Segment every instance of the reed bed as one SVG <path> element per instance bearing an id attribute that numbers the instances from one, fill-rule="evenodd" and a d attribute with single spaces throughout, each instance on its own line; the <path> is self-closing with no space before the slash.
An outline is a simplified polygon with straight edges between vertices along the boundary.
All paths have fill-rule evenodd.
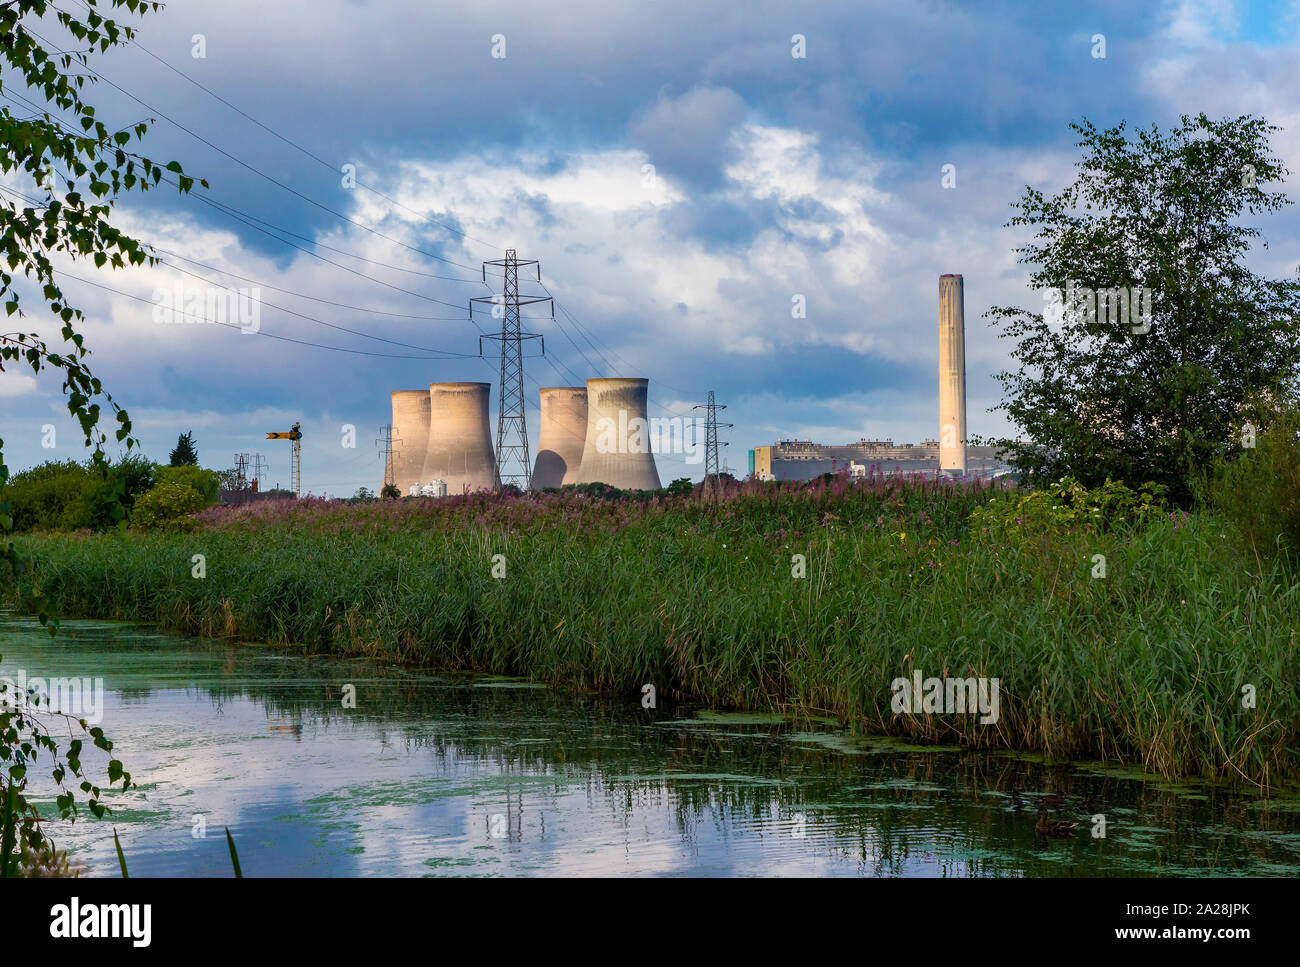
<path id="1" fill-rule="evenodd" d="M 977 747 L 1035 751 L 1055 759 L 1113 759 L 1168 778 L 1198 777 L 1277 788 L 1299 774 L 1300 591 L 1285 564 L 1243 560 L 1228 524 L 1210 514 L 1172 514 L 1130 528 L 1033 532 L 993 542 L 972 536 L 969 513 L 995 495 L 996 485 L 955 486 L 941 481 L 874 481 L 800 488 L 737 486 L 716 503 L 686 498 L 609 501 L 569 494 L 346 504 L 314 500 L 208 511 L 193 534 L 34 535 L 21 540 L 37 565 L 13 590 L 14 604 L 31 607 L 38 592 L 66 614 L 153 622 L 176 632 L 305 647 L 310 652 L 376 657 L 443 668 L 526 676 L 555 685 L 639 694 L 644 683 L 654 683 L 661 700 L 834 716 L 864 731 Z M 964 714 L 893 714 L 891 683 L 916 671 L 931 676 L 998 678 L 1001 715 L 993 725 Z M 1106 556 L 1106 578 L 1091 576 L 1096 553 Z M 195 554 L 205 555 L 206 577 L 191 576 Z M 505 577 L 493 577 L 494 555 L 504 555 Z M 806 577 L 794 577 L 794 555 L 804 556 Z"/>

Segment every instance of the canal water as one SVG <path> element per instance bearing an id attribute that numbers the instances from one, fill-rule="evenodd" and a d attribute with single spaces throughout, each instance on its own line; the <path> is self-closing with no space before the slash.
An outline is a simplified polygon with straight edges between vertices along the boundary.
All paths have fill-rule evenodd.
<path id="1" fill-rule="evenodd" d="M 247 876 L 602 875 L 999 876 L 1300 874 L 1300 800 L 1239 790 L 1167 784 L 1098 764 L 1048 765 L 1023 756 L 925 748 L 849 734 L 832 723 L 684 708 L 647 712 L 638 702 L 553 690 L 523 681 L 437 674 L 376 663 L 302 657 L 290 652 L 177 638 L 137 626 L 69 620 L 52 640 L 31 620 L 0 614 L 0 676 L 102 679 L 102 725 L 139 789 L 110 797 L 113 816 L 56 828 L 56 838 L 91 875 L 118 876 L 112 833 L 117 828 L 132 876 L 230 876 L 225 830 L 229 826 Z M 1034 832 L 1037 799 L 1050 791 L 1066 797 L 1056 815 L 1082 823 L 1072 837 L 1040 843 Z M 1105 837 L 1093 837 L 1093 815 L 1105 816 Z"/>

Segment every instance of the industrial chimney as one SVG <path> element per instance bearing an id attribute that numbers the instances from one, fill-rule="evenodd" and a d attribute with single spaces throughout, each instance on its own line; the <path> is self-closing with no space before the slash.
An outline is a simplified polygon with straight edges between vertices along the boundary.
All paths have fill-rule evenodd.
<path id="1" fill-rule="evenodd" d="M 966 418 L 963 277 L 959 274 L 943 274 L 939 280 L 939 360 L 940 470 L 951 475 L 964 476 L 966 471 Z"/>
<path id="2" fill-rule="evenodd" d="M 411 486 L 420 481 L 427 448 L 430 417 L 430 397 L 427 389 L 391 392 L 392 420 L 392 442 L 385 473 L 385 483 L 390 479 L 403 495 L 407 494 Z"/>
<path id="3" fill-rule="evenodd" d="M 489 420 L 489 398 L 490 384 L 478 382 L 431 383 L 428 392 L 430 413 L 427 446 L 420 478 L 422 484 L 437 480 L 445 481 L 449 496 L 469 491 L 496 489 L 498 481 Z"/>
<path id="4" fill-rule="evenodd" d="M 587 423 L 580 470 L 576 483 L 601 482 L 620 489 L 658 490 L 660 484 L 651 447 L 651 430 L 648 418 L 648 380 L 641 378 L 594 378 L 587 380 Z"/>
<path id="5" fill-rule="evenodd" d="M 540 432 L 537 454 L 531 480 L 532 489 L 537 490 L 577 483 L 586 435 L 588 415 L 587 389 L 583 387 L 550 387 L 540 389 Z"/>

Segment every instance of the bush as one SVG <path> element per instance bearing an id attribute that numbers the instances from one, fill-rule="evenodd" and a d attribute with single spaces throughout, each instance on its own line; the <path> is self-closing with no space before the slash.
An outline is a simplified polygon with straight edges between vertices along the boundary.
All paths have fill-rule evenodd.
<path id="1" fill-rule="evenodd" d="M 89 470 L 82 464 L 70 460 L 62 463 L 50 461 L 14 475 L 7 482 L 3 491 L 3 498 L 9 505 L 15 531 L 55 530 L 61 526 L 65 509 L 77 504 L 89 481 Z"/>
<path id="2" fill-rule="evenodd" d="M 668 495 L 679 496 L 690 496 L 694 491 L 694 485 L 690 478 L 677 478 L 670 482 L 667 488 Z"/>
<path id="3" fill-rule="evenodd" d="M 189 516 L 204 509 L 211 502 L 195 489 L 187 484 L 164 480 L 137 500 L 131 519 L 132 527 L 139 530 L 192 530 L 197 523 Z"/>
<path id="4" fill-rule="evenodd" d="M 1151 483 L 1144 484 L 1136 491 L 1121 483 L 1108 479 L 1100 487 L 1088 488 L 1070 476 L 1049 486 L 1027 491 L 1016 491 L 994 498 L 970 514 L 971 532 L 984 537 L 1009 537 L 1077 530 L 1093 533 L 1109 532 L 1120 525 L 1138 524 L 1165 513 L 1163 506 L 1165 487 Z"/>
<path id="5" fill-rule="evenodd" d="M 1261 554 L 1295 557 L 1300 553 L 1300 412 L 1290 410 L 1279 414 L 1267 430 L 1256 434 L 1253 448 L 1248 446 L 1236 459 L 1222 459 L 1202 479 L 1198 488 L 1198 497 L 1215 508 L 1234 525 L 1252 551 Z"/>
<path id="6" fill-rule="evenodd" d="M 220 476 L 217 472 L 191 465 L 157 467 L 157 482 L 175 483 L 189 486 L 203 497 L 207 506 L 217 501 L 220 488 Z"/>
<path id="7" fill-rule="evenodd" d="M 136 499 L 155 485 L 156 467 L 144 457 L 133 456 L 100 469 L 89 463 L 49 461 L 12 476 L 3 488 L 3 499 L 9 503 L 15 531 L 79 530 L 83 529 L 104 530 L 114 526 L 123 515 L 129 513 Z M 116 505 L 112 498 L 115 492 L 118 498 Z"/>

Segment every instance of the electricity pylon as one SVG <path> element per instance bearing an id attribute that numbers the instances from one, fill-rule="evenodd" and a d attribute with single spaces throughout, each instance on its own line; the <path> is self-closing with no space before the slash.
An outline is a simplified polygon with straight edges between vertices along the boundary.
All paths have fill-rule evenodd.
<path id="1" fill-rule="evenodd" d="M 392 456 L 395 450 L 394 443 L 400 449 L 401 439 L 392 437 L 393 426 L 390 422 L 380 427 L 380 431 L 383 435 L 375 441 L 377 447 L 384 461 L 384 488 L 394 484 L 394 473 Z"/>
<path id="2" fill-rule="evenodd" d="M 706 404 L 697 405 L 692 408 L 696 410 L 702 409 L 706 410 L 705 478 L 705 491 L 715 498 L 719 491 L 719 480 L 718 476 L 720 472 L 719 447 L 729 445 L 725 443 L 718 443 L 718 427 L 731 428 L 732 424 L 726 423 L 720 424 L 717 419 L 717 411 L 726 409 L 725 405 L 716 404 L 714 390 L 709 390 Z"/>
<path id="3" fill-rule="evenodd" d="M 474 303 L 489 303 L 493 305 L 492 316 L 502 320 L 501 333 L 480 335 L 480 356 L 483 339 L 500 341 L 500 378 L 498 396 L 498 424 L 495 450 L 498 487 L 508 480 L 513 483 L 522 482 L 522 489 L 527 489 L 532 481 L 524 401 L 524 377 L 522 341 L 535 338 L 542 339 L 542 352 L 544 356 L 544 339 L 538 334 L 520 332 L 520 306 L 552 301 L 549 297 L 519 295 L 518 272 L 520 266 L 537 265 L 537 281 L 541 282 L 540 265 L 536 260 L 518 260 L 515 249 L 508 249 L 504 259 L 483 262 L 483 279 L 486 283 L 486 265 L 494 265 L 503 268 L 503 291 L 501 295 L 471 298 L 470 310 L 472 319 Z M 551 311 L 554 319 L 553 301 Z"/>

